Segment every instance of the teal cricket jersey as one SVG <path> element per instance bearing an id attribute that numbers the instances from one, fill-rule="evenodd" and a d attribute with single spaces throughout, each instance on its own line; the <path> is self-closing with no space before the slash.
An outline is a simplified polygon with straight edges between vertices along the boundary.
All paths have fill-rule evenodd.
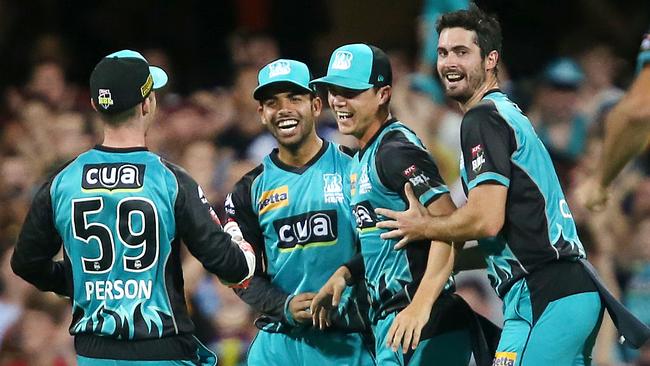
<path id="1" fill-rule="evenodd" d="M 386 122 L 364 148 L 355 155 L 351 169 L 351 201 L 361 245 L 361 252 L 365 266 L 365 276 L 372 303 L 373 319 L 382 318 L 392 311 L 400 310 L 409 304 L 415 293 L 426 269 L 430 242 L 412 243 L 403 250 L 397 250 L 393 248 L 397 241 L 381 239 L 380 234 L 385 231 L 377 228 L 375 223 L 385 219 L 375 214 L 374 209 L 380 207 L 400 211 L 407 209 L 403 189 L 405 182 L 410 182 L 421 203 L 427 206 L 448 191 L 433 160 L 413 131 L 397 120 L 393 119 Z M 446 289 L 451 287 L 453 281 L 451 277 Z"/>
<path id="2" fill-rule="evenodd" d="M 186 308 L 180 256 L 180 239 L 184 240 L 190 251 L 206 268 L 226 281 L 236 283 L 245 279 L 249 271 L 244 254 L 222 229 L 215 214 L 200 188 L 185 171 L 143 148 L 118 149 L 98 146 L 75 158 L 45 184 L 37 193 L 21 233 L 12 261 L 15 271 L 41 289 L 72 297 L 73 316 L 70 332 L 75 335 L 77 352 L 82 356 L 105 358 L 151 360 L 166 359 L 193 359 L 197 344 L 192 336 L 194 328 Z M 65 260 L 56 262 L 51 260 L 62 246 Z M 118 341 L 134 341 L 128 345 Z"/>
<path id="3" fill-rule="evenodd" d="M 575 260 L 585 257 L 585 251 L 578 237 L 575 224 L 548 152 L 536 134 L 529 120 L 508 97 L 497 89 L 487 93 L 479 104 L 468 111 L 463 119 L 461 127 L 461 173 L 466 193 L 479 185 L 489 183 L 508 187 L 505 224 L 498 236 L 479 240 L 480 247 L 484 250 L 488 265 L 489 278 L 498 295 L 502 297 L 515 282 L 550 262 L 561 260 Z"/>
<path id="4" fill-rule="evenodd" d="M 255 322 L 259 329 L 272 332 L 284 332 L 292 322 L 287 317 L 287 304 L 293 295 L 306 292 L 318 292 L 336 269 L 350 259 L 357 251 L 357 241 L 349 204 L 349 169 L 352 158 L 341 146 L 323 140 L 323 146 L 313 159 L 300 169 L 286 165 L 277 157 L 277 149 L 263 159 L 261 164 L 243 177 L 236 185 L 226 204 L 227 219 L 236 221 L 242 231 L 244 238 L 253 245 L 258 256 L 258 267 L 248 289 L 236 291 L 241 298 L 263 315 Z M 355 323 L 362 324 L 366 316 L 351 293 L 347 291 L 345 300 L 340 307 L 345 324 Z"/>

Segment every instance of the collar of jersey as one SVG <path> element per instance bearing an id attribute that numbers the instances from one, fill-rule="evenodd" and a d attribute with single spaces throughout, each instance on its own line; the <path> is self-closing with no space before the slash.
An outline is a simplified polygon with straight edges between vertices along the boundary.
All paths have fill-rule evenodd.
<path id="1" fill-rule="evenodd" d="M 272 162 L 279 168 L 286 171 L 298 174 L 302 174 L 304 172 L 317 161 L 318 161 L 328 148 L 329 144 L 328 140 L 322 139 L 323 143 L 320 149 L 316 155 L 308 162 L 304 165 L 300 167 L 291 166 L 281 161 L 278 155 L 278 148 L 273 149 L 273 151 L 269 155 Z"/>
<path id="2" fill-rule="evenodd" d="M 118 153 L 128 153 L 132 152 L 149 151 L 147 147 L 129 147 L 123 148 L 109 147 L 99 144 L 94 146 L 94 149 L 105 152 Z"/>
<path id="3" fill-rule="evenodd" d="M 370 138 L 368 142 L 363 149 L 360 150 L 358 156 L 358 157 L 360 161 L 365 152 L 375 141 L 382 132 L 385 129 L 392 124 L 399 121 L 395 118 L 393 117 L 383 123 L 379 130 Z"/>

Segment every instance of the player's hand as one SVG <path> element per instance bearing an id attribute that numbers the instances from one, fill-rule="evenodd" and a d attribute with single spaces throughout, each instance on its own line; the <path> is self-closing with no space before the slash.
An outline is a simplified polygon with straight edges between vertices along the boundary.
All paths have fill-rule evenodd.
<path id="1" fill-rule="evenodd" d="M 290 301 L 288 307 L 292 317 L 295 322 L 300 324 L 308 322 L 312 318 L 311 314 L 310 309 L 312 303 L 312 299 L 315 297 L 316 293 L 301 293 L 294 296 Z"/>
<path id="2" fill-rule="evenodd" d="M 337 309 L 343 292 L 347 286 L 347 281 L 351 276 L 351 275 L 347 267 L 341 266 L 328 280 L 319 291 L 317 295 L 313 299 L 311 305 L 311 315 L 314 327 L 317 327 L 322 330 L 331 325 L 329 317 L 330 312 Z"/>
<path id="3" fill-rule="evenodd" d="M 397 352 L 400 347 L 403 353 L 407 353 L 410 349 L 415 350 L 419 343 L 422 329 L 429 320 L 431 310 L 430 306 L 421 305 L 416 303 L 412 303 L 397 314 L 389 330 L 387 337 L 387 342 L 386 346 Z"/>
<path id="4" fill-rule="evenodd" d="M 588 209 L 592 211 L 602 211 L 605 207 L 609 197 L 608 196 L 608 190 L 598 183 L 597 179 L 592 178 L 588 178 L 582 185 L 578 187 L 576 194 L 579 202 Z"/>
<path id="5" fill-rule="evenodd" d="M 381 234 L 381 239 L 396 239 L 401 238 L 397 243 L 394 248 L 399 249 L 405 246 L 410 242 L 425 239 L 426 228 L 428 223 L 431 219 L 426 208 L 421 204 L 415 195 L 410 184 L 406 183 L 404 188 L 406 197 L 408 201 L 408 210 L 400 212 L 382 208 L 375 209 L 376 213 L 394 220 L 381 221 L 376 224 L 377 228 L 389 229 L 393 230 Z"/>

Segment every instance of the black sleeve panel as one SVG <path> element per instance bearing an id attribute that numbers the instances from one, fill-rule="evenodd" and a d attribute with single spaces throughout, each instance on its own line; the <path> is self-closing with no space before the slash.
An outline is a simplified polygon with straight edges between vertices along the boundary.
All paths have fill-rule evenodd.
<path id="1" fill-rule="evenodd" d="M 426 206 L 433 202 L 448 190 L 431 155 L 425 150 L 409 141 L 401 131 L 394 131 L 385 135 L 377 151 L 375 163 L 380 180 L 387 188 L 403 194 L 403 188 L 406 182 L 411 182 L 414 192 L 422 204 Z"/>
<path id="2" fill-rule="evenodd" d="M 508 186 L 511 174 L 511 164 L 510 159 L 512 154 L 516 149 L 516 143 L 513 132 L 508 124 L 498 112 L 492 103 L 483 102 L 468 111 L 463 120 L 461 127 L 461 146 L 465 170 L 467 174 L 468 188 L 470 190 L 480 184 L 489 182 Z"/>
<path id="3" fill-rule="evenodd" d="M 351 274 L 351 282 L 356 282 L 364 279 L 365 273 L 365 264 L 361 253 L 357 253 L 349 260 L 345 263 L 343 265 L 348 268 Z"/>
<path id="4" fill-rule="evenodd" d="M 11 259 L 11 267 L 16 274 L 43 291 L 51 291 L 64 296 L 71 296 L 72 289 L 67 284 L 66 278 L 69 274 L 62 261 L 53 261 L 52 258 L 60 251 L 62 244 L 62 240 L 55 227 L 50 191 L 52 180 L 48 180 L 39 190 L 36 194 L 22 228 Z"/>
<path id="5" fill-rule="evenodd" d="M 235 221 L 239 226 L 245 240 L 250 243 L 256 254 L 256 267 L 255 274 L 246 289 L 236 288 L 235 293 L 245 302 L 257 311 L 271 318 L 271 321 L 284 321 L 284 308 L 288 295 L 278 287 L 272 284 L 265 272 L 265 246 L 263 233 L 259 223 L 258 217 L 255 213 L 252 199 L 251 188 L 255 179 L 263 173 L 263 166 L 260 165 L 247 174 L 236 184 L 232 193 L 228 195 L 225 205 L 226 216 L 228 221 Z"/>
<path id="6" fill-rule="evenodd" d="M 177 233 L 187 246 L 191 254 L 199 260 L 208 271 L 216 275 L 221 279 L 230 283 L 239 283 L 248 276 L 248 265 L 244 254 L 237 244 L 231 241 L 230 235 L 224 232 L 220 224 L 219 219 L 196 182 L 181 168 L 165 161 L 166 166 L 175 174 L 178 184 L 178 193 L 175 205 L 175 212 Z"/>

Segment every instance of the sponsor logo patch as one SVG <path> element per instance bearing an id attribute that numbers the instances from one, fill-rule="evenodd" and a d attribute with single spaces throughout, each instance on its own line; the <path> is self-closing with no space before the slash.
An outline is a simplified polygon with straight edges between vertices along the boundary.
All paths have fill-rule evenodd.
<path id="1" fill-rule="evenodd" d="M 111 191 L 118 189 L 138 190 L 142 188 L 143 184 L 145 170 L 146 166 L 142 164 L 122 163 L 109 163 L 105 164 L 87 164 L 83 166 L 82 183 L 83 190 L 91 190 L 102 189 Z"/>
<path id="2" fill-rule="evenodd" d="M 335 244 L 337 237 L 337 214 L 335 210 L 324 210 L 308 212 L 298 215 L 280 219 L 273 222 L 274 228 L 278 236 L 278 248 L 281 250 L 291 250 L 297 247 L 305 247 L 308 245 L 322 246 Z"/>
<path id="3" fill-rule="evenodd" d="M 353 207 L 353 211 L 358 229 L 364 229 L 376 227 L 377 217 L 372 206 L 369 201 L 362 201 L 357 204 Z"/>
<path id="4" fill-rule="evenodd" d="M 513 352 L 497 352 L 495 355 L 494 361 L 493 362 L 493 366 L 514 366 L 516 361 L 517 353 Z"/>
<path id="5" fill-rule="evenodd" d="M 150 73 L 145 82 L 142 86 L 141 89 L 141 94 L 143 98 L 147 95 L 148 95 L 151 90 L 153 86 L 153 78 L 151 74 Z"/>
<path id="6" fill-rule="evenodd" d="M 485 161 L 483 146 L 481 144 L 477 144 L 479 145 L 474 146 L 471 151 L 472 155 L 472 170 L 476 173 L 478 173 L 481 169 Z"/>
<path id="7" fill-rule="evenodd" d="M 356 194 L 357 186 L 357 174 L 355 173 L 350 175 L 351 191 L 351 196 L 353 196 Z"/>
<path id="8" fill-rule="evenodd" d="M 258 209 L 260 215 L 266 212 L 287 206 L 289 203 L 288 187 L 289 186 L 285 185 L 278 188 L 263 192 L 260 197 L 258 201 Z"/>

